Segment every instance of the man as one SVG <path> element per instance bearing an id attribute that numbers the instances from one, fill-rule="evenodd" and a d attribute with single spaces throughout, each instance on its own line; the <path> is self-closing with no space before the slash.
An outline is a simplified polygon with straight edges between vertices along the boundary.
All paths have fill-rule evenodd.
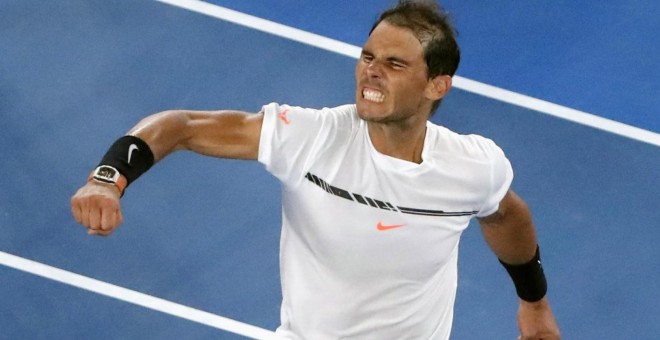
<path id="1" fill-rule="evenodd" d="M 435 3 L 403 1 L 383 14 L 374 25 L 356 67 L 356 104 L 318 110 L 275 104 L 265 105 L 258 114 L 230 111 L 166 111 L 147 117 L 111 146 L 88 182 L 72 197 L 72 211 L 77 221 L 86 226 L 91 234 L 108 235 L 123 221 L 119 203 L 124 188 L 166 155 L 181 149 L 216 157 L 258 160 L 282 182 L 283 219 L 280 258 L 283 298 L 278 335 L 292 339 L 449 339 L 456 288 L 458 240 L 472 217 L 478 217 L 486 241 L 512 277 L 520 299 L 518 321 L 522 339 L 559 339 L 559 331 L 545 294 L 546 286 L 530 212 L 523 201 L 509 189 L 513 176 L 509 161 L 493 142 L 482 137 L 459 135 L 427 121 L 449 90 L 460 56 L 453 29 L 446 15 Z"/>

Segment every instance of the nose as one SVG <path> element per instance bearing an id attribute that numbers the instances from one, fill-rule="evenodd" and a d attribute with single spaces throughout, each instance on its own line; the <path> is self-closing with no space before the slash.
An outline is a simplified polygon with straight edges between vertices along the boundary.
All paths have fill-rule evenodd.
<path id="1" fill-rule="evenodd" d="M 366 72 L 368 77 L 371 78 L 381 78 L 382 76 L 382 65 L 373 59 L 372 61 L 367 64 L 366 67 Z"/>

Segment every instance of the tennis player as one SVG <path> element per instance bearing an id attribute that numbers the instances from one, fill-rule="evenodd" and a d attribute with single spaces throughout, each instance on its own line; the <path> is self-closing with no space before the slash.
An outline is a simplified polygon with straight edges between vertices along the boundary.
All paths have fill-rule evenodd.
<path id="1" fill-rule="evenodd" d="M 492 140 L 476 135 L 461 135 L 428 121 L 450 89 L 460 57 L 454 30 L 446 13 L 435 2 L 403 1 L 381 14 L 373 27 L 356 66 L 355 103 L 332 108 L 314 109 L 272 103 L 253 114 L 235 111 L 164 111 L 143 119 L 109 149 L 84 186 L 71 198 L 73 217 L 95 235 L 110 235 L 123 221 L 119 200 L 126 188 L 154 164 L 176 150 L 188 150 L 213 157 L 257 160 L 282 183 L 282 224 L 280 262 L 283 297 L 278 335 L 288 339 L 449 339 L 457 284 L 458 243 L 462 232 L 474 217 L 479 221 L 484 238 L 511 277 L 519 298 L 518 324 L 522 339 L 560 339 L 559 330 L 546 296 L 547 285 L 530 211 L 522 199 L 510 189 L 514 171 L 504 153 Z"/>

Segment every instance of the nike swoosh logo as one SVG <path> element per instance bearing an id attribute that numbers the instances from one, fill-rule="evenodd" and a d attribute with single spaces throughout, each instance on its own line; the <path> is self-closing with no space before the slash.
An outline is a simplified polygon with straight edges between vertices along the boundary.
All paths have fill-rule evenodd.
<path id="1" fill-rule="evenodd" d="M 132 144 L 129 146 L 128 153 L 128 164 L 130 164 L 131 158 L 133 151 L 137 150 L 139 151 L 138 147 L 134 144 Z"/>
<path id="2" fill-rule="evenodd" d="M 279 117 L 286 125 L 290 124 L 290 122 L 286 116 L 289 110 L 287 109 L 288 110 L 284 110 L 279 116 Z"/>
<path id="3" fill-rule="evenodd" d="M 379 222 L 376 227 L 378 231 L 384 231 L 402 227 L 406 225 L 406 224 L 385 225 L 382 224 L 382 222 Z"/>

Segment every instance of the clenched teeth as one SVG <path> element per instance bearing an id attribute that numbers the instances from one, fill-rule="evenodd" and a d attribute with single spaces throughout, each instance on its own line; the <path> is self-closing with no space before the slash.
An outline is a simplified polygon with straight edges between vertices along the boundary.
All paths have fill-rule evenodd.
<path id="1" fill-rule="evenodd" d="M 380 103 L 384 101 L 385 96 L 380 92 L 375 90 L 369 89 L 364 89 L 362 93 L 363 97 L 364 98 L 369 101 Z"/>

